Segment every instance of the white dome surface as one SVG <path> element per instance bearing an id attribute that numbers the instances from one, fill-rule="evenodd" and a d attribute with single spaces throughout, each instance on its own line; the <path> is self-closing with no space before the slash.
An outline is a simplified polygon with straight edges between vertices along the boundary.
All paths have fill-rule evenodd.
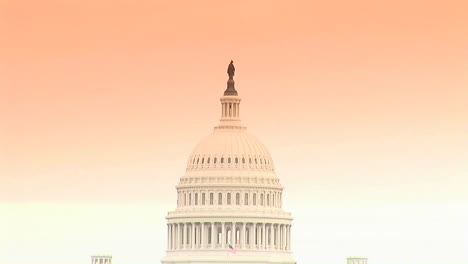
<path id="1" fill-rule="evenodd" d="M 190 156 L 187 167 L 187 171 L 205 169 L 227 169 L 256 170 L 273 171 L 273 164 L 271 156 L 265 146 L 255 137 L 249 134 L 243 129 L 215 129 L 214 132 L 199 142 Z"/>

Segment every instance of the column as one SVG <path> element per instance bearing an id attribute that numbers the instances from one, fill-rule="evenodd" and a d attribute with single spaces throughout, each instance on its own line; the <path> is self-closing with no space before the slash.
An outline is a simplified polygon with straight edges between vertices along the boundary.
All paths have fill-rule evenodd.
<path id="1" fill-rule="evenodd" d="M 206 237 L 205 232 L 205 224 L 203 221 L 201 224 L 201 248 L 205 248 L 205 235 Z"/>
<path id="2" fill-rule="evenodd" d="M 222 224 L 222 236 L 221 236 L 222 238 L 221 245 L 224 250 L 226 247 L 226 233 L 225 222 L 220 223 Z"/>
<path id="3" fill-rule="evenodd" d="M 171 224 L 172 228 L 172 249 L 175 250 L 176 248 L 175 249 L 176 241 L 176 235 L 175 237 L 176 232 L 176 228 L 175 224 Z"/>
<path id="4" fill-rule="evenodd" d="M 245 248 L 246 244 L 246 223 L 244 222 L 242 222 L 242 225 L 240 235 L 240 248 L 243 249 Z"/>
<path id="5" fill-rule="evenodd" d="M 266 227 L 265 223 L 263 223 L 262 226 L 262 249 L 266 249 L 266 230 L 265 226 Z"/>
<path id="6" fill-rule="evenodd" d="M 286 225 L 283 225 L 283 247 L 281 248 L 282 250 L 286 250 Z"/>
<path id="7" fill-rule="evenodd" d="M 288 251 L 291 250 L 291 225 L 288 225 L 288 245 L 287 249 Z"/>
<path id="8" fill-rule="evenodd" d="M 188 223 L 184 223 L 183 226 L 184 226 L 182 242 L 183 244 L 183 248 L 188 248 L 188 244 L 187 246 L 188 243 L 187 235 L 188 233 L 186 232 L 188 232 L 187 228 L 188 230 Z"/>
<path id="9" fill-rule="evenodd" d="M 255 237 L 256 223 L 252 223 L 251 228 L 250 226 L 251 231 L 250 234 L 251 240 L 250 238 L 251 244 L 250 242 L 250 247 L 252 250 L 255 246 Z"/>
<path id="10" fill-rule="evenodd" d="M 265 226 L 266 232 L 266 236 L 265 245 L 266 245 L 265 249 L 269 250 L 271 245 L 271 233 L 270 224 L 266 224 Z"/>
<path id="11" fill-rule="evenodd" d="M 261 233 L 260 234 L 260 229 L 258 223 L 256 223 L 255 226 L 255 234 L 256 232 L 255 236 L 256 240 L 255 248 L 258 249 L 259 249 L 259 247 L 261 243 L 260 235 Z"/>
<path id="12" fill-rule="evenodd" d="M 190 245 L 192 249 L 194 249 L 195 243 L 195 223 L 191 223 L 192 227 L 191 225 L 191 230 Z"/>
<path id="13" fill-rule="evenodd" d="M 279 247 L 279 225 L 277 224 L 276 223 L 274 228 L 275 234 L 275 249 L 277 250 L 279 249 L 278 245 Z"/>
<path id="14" fill-rule="evenodd" d="M 167 224 L 167 250 L 170 250 L 170 226 L 171 225 Z"/>
<path id="15" fill-rule="evenodd" d="M 285 237 L 284 250 L 286 250 L 288 245 L 288 232 L 287 225 L 285 225 L 284 228 L 285 233 Z"/>
<path id="16" fill-rule="evenodd" d="M 280 223 L 278 227 L 279 239 L 278 250 L 281 250 L 282 248 L 283 239 L 282 232 L 282 226 Z"/>
<path id="17" fill-rule="evenodd" d="M 180 230 L 181 232 L 181 227 L 179 223 L 177 223 L 176 240 L 176 249 L 180 249 L 181 247 L 181 235 L 179 234 L 181 234 Z"/>
<path id="18" fill-rule="evenodd" d="M 235 249 L 236 245 L 236 223 L 234 222 L 232 223 L 231 238 L 231 247 L 232 245 Z"/>
<path id="19" fill-rule="evenodd" d="M 211 235 L 210 233 L 211 237 L 211 248 L 214 248 L 215 242 L 215 231 L 214 233 L 215 229 L 215 223 L 213 222 L 211 222 Z"/>

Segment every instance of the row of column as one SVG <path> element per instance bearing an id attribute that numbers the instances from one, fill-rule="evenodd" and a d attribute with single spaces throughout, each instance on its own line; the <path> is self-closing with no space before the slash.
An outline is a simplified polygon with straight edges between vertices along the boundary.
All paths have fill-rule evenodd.
<path id="1" fill-rule="evenodd" d="M 228 222 L 187 222 L 185 223 L 172 223 L 168 224 L 168 250 L 201 249 L 214 249 L 218 248 L 225 249 L 230 245 L 237 249 L 264 250 L 290 251 L 290 243 L 291 225 L 287 224 L 264 223 Z"/>
<path id="2" fill-rule="evenodd" d="M 222 117 L 225 118 L 230 117 L 239 118 L 239 107 L 240 103 L 232 102 L 223 102 L 222 105 Z"/>

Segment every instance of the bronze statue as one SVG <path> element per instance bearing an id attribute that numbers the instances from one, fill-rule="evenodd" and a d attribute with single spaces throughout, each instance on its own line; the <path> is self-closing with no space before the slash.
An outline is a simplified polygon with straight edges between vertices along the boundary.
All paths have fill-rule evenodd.
<path id="1" fill-rule="evenodd" d="M 228 67 L 227 72 L 229 76 L 229 79 L 232 80 L 233 80 L 233 77 L 235 72 L 235 68 L 233 62 L 233 61 L 232 59 Z"/>

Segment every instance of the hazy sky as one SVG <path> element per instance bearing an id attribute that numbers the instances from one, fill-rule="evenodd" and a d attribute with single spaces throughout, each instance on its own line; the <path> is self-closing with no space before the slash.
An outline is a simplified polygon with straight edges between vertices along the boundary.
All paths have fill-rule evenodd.
<path id="1" fill-rule="evenodd" d="M 212 131 L 220 116 L 220 97 L 225 88 L 227 63 L 233 58 L 236 66 L 236 87 L 242 97 L 241 117 L 249 132 L 257 136 L 269 148 L 274 160 L 277 174 L 284 186 L 284 209 L 293 213 L 292 249 L 299 264 L 345 263 L 346 255 L 368 255 L 370 264 L 411 264 L 468 263 L 468 2 L 460 1 L 185 1 L 0 0 L 0 264 L 89 264 L 91 254 L 110 253 L 117 264 L 159 263 L 166 247 L 166 212 L 177 207 L 175 186 L 185 170 L 186 160 L 197 142 Z"/>

